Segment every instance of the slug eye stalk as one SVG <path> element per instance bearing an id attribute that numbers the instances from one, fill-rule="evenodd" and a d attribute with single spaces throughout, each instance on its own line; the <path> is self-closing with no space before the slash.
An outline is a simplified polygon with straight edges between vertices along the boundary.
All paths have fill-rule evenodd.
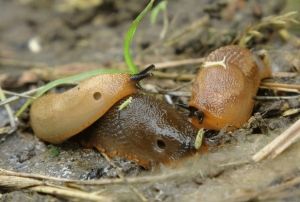
<path id="1" fill-rule="evenodd" d="M 188 117 L 196 117 L 198 119 L 199 123 L 202 123 L 204 118 L 204 113 L 196 108 L 191 106 L 189 106 L 185 104 L 176 104 L 180 107 L 188 111 L 189 113 Z"/>
<path id="2" fill-rule="evenodd" d="M 145 78 L 152 76 L 152 75 L 151 71 L 156 67 L 152 64 L 150 65 L 140 72 L 131 76 L 130 79 L 134 81 L 138 82 Z"/>
<path id="3" fill-rule="evenodd" d="M 204 113 L 201 111 L 198 110 L 194 111 L 190 111 L 189 117 L 196 117 L 198 119 L 199 123 L 202 123 L 204 118 Z"/>
<path id="4" fill-rule="evenodd" d="M 195 107 L 189 106 L 185 104 L 178 104 L 176 105 L 188 111 L 189 113 L 188 117 L 196 117 L 199 121 L 199 123 L 202 123 L 204 118 L 204 113 L 196 108 Z"/>

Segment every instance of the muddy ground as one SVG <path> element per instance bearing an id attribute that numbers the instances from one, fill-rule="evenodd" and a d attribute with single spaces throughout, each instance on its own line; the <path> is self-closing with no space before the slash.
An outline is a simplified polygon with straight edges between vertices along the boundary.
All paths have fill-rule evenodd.
<path id="1" fill-rule="evenodd" d="M 131 22 L 146 4 L 146 1 L 135 0 L 125 1 L 89 1 L 96 3 L 85 7 L 73 7 L 68 1 L 0 0 L 0 78 L 2 88 L 13 91 L 21 92 L 34 88 L 60 76 L 51 74 L 49 69 L 56 70 L 67 67 L 67 74 L 75 63 L 80 71 L 97 66 L 107 68 L 125 68 L 123 61 L 123 36 Z M 269 191 L 274 187 L 300 176 L 300 143 L 295 144 L 274 160 L 266 160 L 259 163 L 245 163 L 260 149 L 300 118 L 299 112 L 288 116 L 281 116 L 284 111 L 294 108 L 299 109 L 300 103 L 299 97 L 294 99 L 280 100 L 257 100 L 251 121 L 242 128 L 232 133 L 218 132 L 207 134 L 204 141 L 211 147 L 208 152 L 183 162 L 175 168 L 161 167 L 151 170 L 146 170 L 127 160 L 116 158 L 112 161 L 121 168 L 126 177 L 132 177 L 157 175 L 164 176 L 171 173 L 182 173 L 162 180 L 152 180 L 132 185 L 150 201 L 299 201 L 300 194 L 299 183 L 275 192 Z M 223 45 L 236 43 L 251 24 L 258 24 L 264 16 L 276 15 L 295 10 L 300 10 L 300 4 L 295 1 L 264 1 L 260 0 L 246 1 L 241 0 L 221 1 L 174 0 L 168 2 L 167 13 L 169 25 L 164 38 L 160 38 L 164 25 L 163 15 L 159 15 L 155 24 L 151 24 L 148 15 L 142 23 L 136 35 L 133 50 L 136 63 L 142 65 L 177 60 L 204 57 L 211 51 Z M 28 125 L 28 113 L 25 113 L 20 121 L 20 127 L 15 133 L 0 135 L 0 168 L 8 170 L 72 179 L 88 180 L 93 179 L 118 178 L 118 171 L 96 150 L 83 148 L 74 139 L 58 145 L 47 144 L 36 138 Z M 245 45 L 253 50 L 265 49 L 270 53 L 273 72 L 294 72 L 293 76 L 272 79 L 271 81 L 300 85 L 300 55 L 300 26 L 292 25 L 289 30 L 292 37 L 285 38 L 278 30 L 272 27 L 263 30 L 264 37 L 249 41 Z M 161 70 L 164 76 L 155 76 L 143 82 L 142 86 L 147 90 L 152 92 L 169 92 L 168 89 L 176 89 L 180 96 L 170 96 L 173 103 L 187 103 L 189 99 L 187 95 L 191 88 L 190 79 L 180 79 L 171 75 L 195 74 L 199 65 L 188 65 Z M 74 200 L 24 190 L 0 189 L 0 201 L 57 201 Z M 141 201 L 140 197 L 125 183 L 120 185 L 113 184 L 100 187 L 89 187 L 89 190 L 101 190 L 101 194 L 114 197 L 115 201 Z M 294 92 L 284 92 L 267 89 L 259 89 L 258 96 L 293 96 L 299 94 L 299 90 Z M 5 109 L 0 108 L 0 128 L 8 124 L 8 119 Z M 16 109 L 26 100 L 22 99 L 11 106 Z M 40 73 L 31 74 L 33 69 L 38 69 Z M 159 93 L 158 98 L 165 97 Z"/>

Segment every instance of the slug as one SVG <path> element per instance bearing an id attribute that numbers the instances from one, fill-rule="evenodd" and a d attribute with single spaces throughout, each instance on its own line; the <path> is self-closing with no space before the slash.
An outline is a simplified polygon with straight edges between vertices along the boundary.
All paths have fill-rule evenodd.
<path id="1" fill-rule="evenodd" d="M 233 130 L 240 127 L 247 122 L 251 115 L 254 106 L 254 102 L 253 98 L 256 94 L 259 86 L 260 80 L 271 76 L 271 70 L 266 58 L 262 59 L 251 53 L 248 49 L 233 45 L 229 45 L 218 49 L 209 54 L 206 58 L 202 68 L 197 75 L 192 88 L 192 95 L 189 106 L 191 112 L 190 116 L 190 120 L 195 127 L 217 130 L 227 127 L 227 130 Z"/>
<path id="2" fill-rule="evenodd" d="M 136 94 L 131 96 L 132 98 L 130 104 L 120 111 L 119 107 L 127 98 L 123 99 L 116 104 L 102 117 L 98 120 L 90 127 L 83 131 L 82 138 L 86 146 L 94 147 L 101 152 L 105 153 L 109 156 L 120 156 L 136 162 L 145 168 L 151 167 L 160 163 L 167 164 L 171 162 L 182 158 L 187 157 L 196 152 L 195 145 L 195 141 L 197 130 L 180 114 L 169 105 L 164 102 L 147 95 Z"/>
<path id="3" fill-rule="evenodd" d="M 102 75 L 96 76 L 84 81 L 75 87 L 63 93 L 56 94 L 54 93 L 43 96 L 35 100 L 32 104 L 30 112 L 31 125 L 36 136 L 45 141 L 56 144 L 61 143 L 67 139 L 77 134 L 89 126 L 105 113 L 117 102 L 122 98 L 137 92 L 136 85 L 135 87 L 136 82 L 133 81 L 128 74 L 106 74 Z"/>
<path id="4" fill-rule="evenodd" d="M 148 71 L 153 67 L 151 66 L 137 75 L 120 74 L 104 75 L 96 76 L 82 82 L 75 87 L 65 92 L 49 94 L 36 99 L 31 106 L 30 112 L 31 126 L 36 136 L 42 140 L 55 144 L 60 143 L 80 133 L 81 142 L 86 146 L 94 147 L 100 151 L 112 157 L 116 156 L 123 157 L 136 162 L 140 165 L 146 168 L 161 163 L 166 164 L 170 162 L 189 155 L 195 152 L 195 140 L 197 131 L 188 120 L 184 118 L 174 109 L 165 103 L 149 96 L 137 94 L 137 82 L 141 79 L 148 76 Z"/>

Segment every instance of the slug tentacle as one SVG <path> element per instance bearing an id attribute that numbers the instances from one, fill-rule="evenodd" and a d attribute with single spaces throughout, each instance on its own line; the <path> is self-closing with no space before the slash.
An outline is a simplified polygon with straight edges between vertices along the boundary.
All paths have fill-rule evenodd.
<path id="1" fill-rule="evenodd" d="M 152 64 L 150 65 L 143 70 L 137 74 L 133 75 L 129 78 L 132 78 L 130 79 L 137 82 L 142 80 L 143 79 L 151 76 L 151 74 L 152 76 L 151 71 L 156 67 Z"/>

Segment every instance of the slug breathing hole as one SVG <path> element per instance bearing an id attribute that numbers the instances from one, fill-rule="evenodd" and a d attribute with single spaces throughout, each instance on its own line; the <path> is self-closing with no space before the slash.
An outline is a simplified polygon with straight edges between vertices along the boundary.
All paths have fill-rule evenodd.
<path id="1" fill-rule="evenodd" d="M 159 138 L 156 142 L 157 147 L 161 150 L 164 150 L 166 147 L 166 145 L 164 141 L 160 139 Z"/>
<path id="2" fill-rule="evenodd" d="M 93 94 L 93 98 L 96 100 L 99 100 L 101 97 L 101 93 L 100 92 L 96 92 Z"/>

